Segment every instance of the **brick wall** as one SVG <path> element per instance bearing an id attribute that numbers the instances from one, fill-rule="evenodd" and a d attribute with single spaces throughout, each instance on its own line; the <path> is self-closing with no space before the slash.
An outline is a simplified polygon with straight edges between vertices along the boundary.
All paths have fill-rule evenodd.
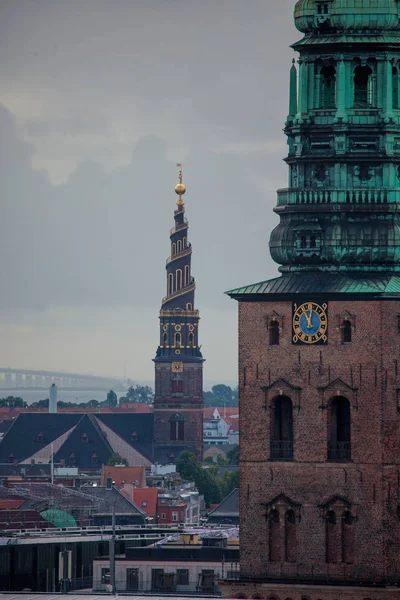
<path id="1" fill-rule="evenodd" d="M 357 578 L 366 581 L 392 580 L 400 576 L 400 551 L 399 489 L 400 477 L 399 384 L 400 336 L 398 324 L 400 301 L 352 301 L 329 301 L 329 343 L 325 346 L 297 346 L 292 343 L 292 302 L 241 302 L 239 306 L 239 363 L 241 458 L 240 474 L 241 482 L 240 505 L 241 529 L 241 575 L 247 577 L 288 576 L 293 575 L 347 579 Z M 350 403 L 351 423 L 351 462 L 327 462 L 327 453 L 332 397 L 346 397 Z M 272 461 L 270 447 L 275 398 L 288 395 L 293 404 L 293 462 Z M 338 518 L 333 529 L 338 551 L 332 562 L 327 562 L 328 511 L 333 511 Z M 285 538 L 288 534 L 286 516 L 289 510 L 295 513 L 295 560 L 285 552 Z M 272 314 L 280 324 L 280 344 L 275 346 L 268 345 L 268 324 Z M 342 343 L 342 324 L 345 317 L 352 322 L 352 342 L 347 344 Z M 272 525 L 268 517 L 274 509 L 279 512 L 279 522 Z M 351 514 L 350 522 L 346 522 L 345 514 Z"/>
<path id="2" fill-rule="evenodd" d="M 183 393 L 173 393 L 171 386 L 171 363 L 156 363 L 155 372 L 154 426 L 153 441 L 155 456 L 159 456 L 158 449 L 168 453 L 168 448 L 173 446 L 176 455 L 176 448 L 180 446 L 184 449 L 191 449 L 202 461 L 203 437 L 203 382 L 202 363 L 185 363 L 181 377 L 183 381 Z M 184 417 L 184 441 L 170 440 L 170 418 L 177 413 Z"/>

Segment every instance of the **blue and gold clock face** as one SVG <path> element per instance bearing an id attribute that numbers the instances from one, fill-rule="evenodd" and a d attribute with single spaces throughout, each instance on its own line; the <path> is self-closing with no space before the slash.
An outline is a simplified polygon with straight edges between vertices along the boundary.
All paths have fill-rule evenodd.
<path id="1" fill-rule="evenodd" d="M 327 344 L 328 340 L 328 308 L 327 304 L 319 304 L 315 302 L 306 302 L 301 305 L 293 304 L 293 344 Z"/>

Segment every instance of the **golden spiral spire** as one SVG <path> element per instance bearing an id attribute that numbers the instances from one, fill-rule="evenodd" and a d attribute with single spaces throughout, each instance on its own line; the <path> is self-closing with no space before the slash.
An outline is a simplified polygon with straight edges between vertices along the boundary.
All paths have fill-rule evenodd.
<path id="1" fill-rule="evenodd" d="M 184 205 L 184 203 L 182 197 L 185 193 L 186 191 L 186 187 L 183 183 L 182 166 L 181 162 L 176 164 L 178 165 L 175 165 L 179 168 L 178 179 L 179 177 L 179 182 L 175 187 L 175 192 L 179 197 L 177 201 L 178 208 Z"/>

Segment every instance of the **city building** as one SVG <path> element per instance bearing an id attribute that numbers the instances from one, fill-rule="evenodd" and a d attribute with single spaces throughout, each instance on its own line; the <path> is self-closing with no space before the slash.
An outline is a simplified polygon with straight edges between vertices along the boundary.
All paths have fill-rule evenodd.
<path id="1" fill-rule="evenodd" d="M 224 444 L 234 445 L 239 443 L 239 412 L 238 408 L 228 408 L 208 407 L 204 409 L 204 421 L 203 426 L 204 434 L 203 441 L 204 447 L 226 445 Z"/>
<path id="2" fill-rule="evenodd" d="M 179 170 L 179 182 L 175 189 L 178 196 L 177 207 L 174 214 L 175 224 L 170 233 L 171 251 L 166 263 L 167 283 L 167 295 L 163 298 L 160 313 L 160 342 L 155 359 L 154 440 L 154 461 L 161 463 L 173 462 L 178 454 L 184 450 L 193 451 L 201 460 L 202 456 L 203 426 L 203 359 L 199 344 L 199 311 L 195 309 L 195 280 L 191 271 L 192 246 L 188 240 L 188 222 L 185 216 L 185 208 L 182 196 L 186 193 L 186 188 L 182 181 L 182 171 Z"/>
<path id="3" fill-rule="evenodd" d="M 205 594 L 218 595 L 218 581 L 225 578 L 238 576 L 239 571 L 238 564 L 239 553 L 236 539 L 232 541 L 235 545 L 228 545 L 228 534 L 220 531 L 205 533 L 200 540 L 198 533 L 185 533 L 173 536 L 176 540 L 167 539 L 154 545 L 145 547 L 126 547 L 124 556 L 117 556 L 115 570 L 117 591 L 174 594 Z M 93 591 L 106 592 L 110 574 L 109 561 L 103 558 L 93 560 Z"/>
<path id="4" fill-rule="evenodd" d="M 224 596 L 323 600 L 400 598 L 400 498 L 399 494 L 400 404 L 399 396 L 400 308 L 400 233 L 398 212 L 400 201 L 400 30 L 399 3 L 395 0 L 300 0 L 295 7 L 295 25 L 305 36 L 292 47 L 300 54 L 298 74 L 294 63 L 290 75 L 290 108 L 285 130 L 288 140 L 289 187 L 278 191 L 279 226 L 271 233 L 270 255 L 280 266 L 281 277 L 227 292 L 239 303 L 239 362 L 241 435 L 240 460 L 241 584 L 224 585 Z"/>

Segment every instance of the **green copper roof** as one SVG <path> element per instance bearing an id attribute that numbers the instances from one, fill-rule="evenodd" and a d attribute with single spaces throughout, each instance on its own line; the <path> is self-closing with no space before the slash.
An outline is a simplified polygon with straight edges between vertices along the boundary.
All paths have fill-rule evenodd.
<path id="1" fill-rule="evenodd" d="M 73 527 L 77 527 L 77 524 L 74 518 L 68 513 L 59 509 L 51 508 L 41 512 L 40 515 L 56 527 L 58 528 Z"/>
<path id="2" fill-rule="evenodd" d="M 384 34 L 360 34 L 316 35 L 312 34 L 306 36 L 291 46 L 295 49 L 302 46 L 336 44 L 352 44 L 356 43 L 377 44 L 400 44 L 400 35 L 393 32 L 387 32 Z"/>
<path id="3" fill-rule="evenodd" d="M 225 293 L 231 297 L 238 300 L 243 299 L 260 298 L 271 295 L 282 296 L 290 296 L 304 294 L 324 294 L 335 295 L 350 294 L 354 295 L 363 294 L 371 295 L 371 298 L 384 296 L 389 297 L 400 295 L 400 276 L 386 275 L 369 277 L 365 274 L 356 275 L 317 273 L 301 273 L 286 275 L 270 280 L 234 289 Z"/>

